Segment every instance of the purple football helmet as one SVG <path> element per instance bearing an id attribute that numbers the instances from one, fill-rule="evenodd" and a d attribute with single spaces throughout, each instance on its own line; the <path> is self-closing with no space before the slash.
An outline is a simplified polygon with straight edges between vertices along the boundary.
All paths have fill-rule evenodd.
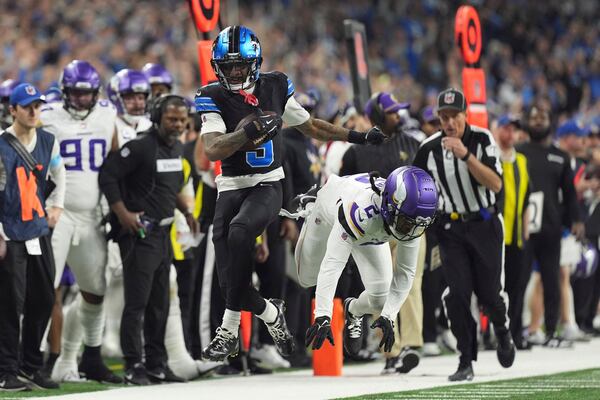
<path id="1" fill-rule="evenodd" d="M 64 69 L 59 80 L 66 110 L 73 116 L 79 119 L 84 119 L 91 112 L 97 101 L 101 83 L 100 77 L 97 71 L 91 64 L 86 61 L 78 60 L 72 60 Z M 83 101 L 79 97 L 92 93 L 91 101 Z"/>
<path id="2" fill-rule="evenodd" d="M 434 181 L 430 175 L 420 168 L 410 166 L 397 168 L 387 177 L 382 194 L 381 215 L 387 230 L 397 239 L 401 241 L 406 241 L 414 239 L 422 235 L 429 226 L 434 222 L 438 204 L 438 192 Z"/>
<path id="3" fill-rule="evenodd" d="M 135 93 L 139 93 L 144 94 L 146 101 L 151 91 L 149 81 L 144 73 L 140 71 L 131 69 L 123 69 L 116 74 L 110 81 L 107 87 L 107 95 L 109 99 L 115 106 L 119 115 L 133 115 L 137 116 L 145 114 L 146 102 L 144 100 L 144 105 L 138 109 L 132 110 L 127 110 L 123 98 L 124 95 Z"/>
<path id="4" fill-rule="evenodd" d="M 2 129 L 5 129 L 13 123 L 13 119 L 10 113 L 9 108 L 9 101 L 10 95 L 14 89 L 20 83 L 16 80 L 12 79 L 8 79 L 0 83 L 0 124 Z"/>
<path id="5" fill-rule="evenodd" d="M 146 76 L 148 80 L 151 85 L 157 85 L 161 84 L 167 86 L 169 93 L 172 89 L 173 85 L 173 78 L 166 68 L 160 64 L 154 63 L 148 63 L 143 66 L 142 71 Z M 153 97 L 157 95 L 153 93 Z"/>

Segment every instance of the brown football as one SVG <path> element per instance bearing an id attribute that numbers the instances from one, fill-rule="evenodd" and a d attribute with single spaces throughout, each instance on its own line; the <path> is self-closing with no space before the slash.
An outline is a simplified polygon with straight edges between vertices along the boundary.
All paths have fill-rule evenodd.
<path id="1" fill-rule="evenodd" d="M 241 129 L 250 122 L 255 121 L 258 117 L 258 113 L 251 113 L 245 117 L 241 120 L 240 120 L 235 129 L 235 131 Z M 247 141 L 240 149 L 240 151 L 249 151 L 254 149 L 261 144 L 263 137 L 256 140 L 256 143 L 250 140 Z M 263 114 L 268 115 L 277 115 L 277 113 L 270 111 L 264 111 Z"/>

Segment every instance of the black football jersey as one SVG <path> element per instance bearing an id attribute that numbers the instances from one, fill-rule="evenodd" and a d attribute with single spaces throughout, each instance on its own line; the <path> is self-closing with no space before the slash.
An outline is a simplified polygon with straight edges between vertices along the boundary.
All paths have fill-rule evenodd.
<path id="1" fill-rule="evenodd" d="M 203 87 L 198 90 L 195 98 L 196 112 L 201 113 L 219 112 L 225 123 L 227 133 L 233 132 L 240 121 L 249 114 L 257 112 L 256 107 L 246 103 L 242 95 L 227 90 L 218 83 L 214 83 Z M 227 176 L 235 176 L 266 173 L 282 166 L 282 139 L 281 135 L 276 135 L 273 139 L 250 151 L 238 151 L 222 161 L 222 175 Z M 294 85 L 285 74 L 278 72 L 261 73 L 255 85 L 253 93 L 259 101 L 258 107 L 264 112 L 271 111 L 276 112 L 279 116 L 283 115 L 287 100 L 294 94 Z"/>

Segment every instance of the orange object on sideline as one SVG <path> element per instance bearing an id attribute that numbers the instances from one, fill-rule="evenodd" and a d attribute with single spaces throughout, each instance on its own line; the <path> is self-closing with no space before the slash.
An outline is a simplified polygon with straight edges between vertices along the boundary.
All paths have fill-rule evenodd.
<path id="1" fill-rule="evenodd" d="M 198 55 L 201 84 L 203 86 L 209 83 L 217 81 L 217 78 L 213 70 L 210 62 L 211 58 L 213 40 L 199 40 L 197 43 L 197 49 Z"/>
<path id="2" fill-rule="evenodd" d="M 251 338 L 252 328 L 252 313 L 247 311 L 242 311 L 241 314 L 241 323 L 240 321 L 242 351 L 247 352 L 249 351 Z"/>
<path id="3" fill-rule="evenodd" d="M 327 339 L 319 350 L 313 350 L 313 374 L 316 376 L 341 376 L 343 363 L 343 336 L 344 320 L 342 300 L 339 298 L 335 298 L 333 304 L 333 312 L 331 325 L 335 346 L 332 346 Z M 314 322 L 314 315 L 315 301 L 313 298 L 311 310 L 311 323 Z"/>

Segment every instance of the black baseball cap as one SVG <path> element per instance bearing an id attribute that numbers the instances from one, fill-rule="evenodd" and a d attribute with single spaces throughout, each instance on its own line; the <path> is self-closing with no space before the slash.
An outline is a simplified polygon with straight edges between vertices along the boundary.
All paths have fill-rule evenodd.
<path id="1" fill-rule="evenodd" d="M 454 109 L 462 112 L 466 111 L 466 103 L 464 94 L 460 90 L 453 88 L 449 88 L 439 93 L 437 101 L 437 110 L 438 112 L 445 109 Z"/>

